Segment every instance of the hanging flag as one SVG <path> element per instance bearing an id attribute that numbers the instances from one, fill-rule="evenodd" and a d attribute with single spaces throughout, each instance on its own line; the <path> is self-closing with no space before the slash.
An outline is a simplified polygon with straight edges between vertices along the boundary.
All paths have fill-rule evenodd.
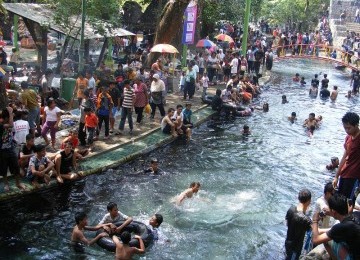
<path id="1" fill-rule="evenodd" d="M 194 39 L 196 27 L 197 13 L 197 4 L 193 1 L 191 1 L 185 11 L 184 16 L 184 22 L 182 39 L 182 43 L 187 45 L 192 44 L 194 44 Z"/>

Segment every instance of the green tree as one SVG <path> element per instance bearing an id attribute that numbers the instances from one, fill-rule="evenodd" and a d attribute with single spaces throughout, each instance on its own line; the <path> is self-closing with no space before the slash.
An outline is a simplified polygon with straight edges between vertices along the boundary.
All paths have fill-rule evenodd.
<path id="1" fill-rule="evenodd" d="M 295 24 L 297 28 L 293 28 L 299 30 L 306 30 L 314 28 L 318 22 L 319 17 L 324 10 L 329 6 L 330 0 L 314 0 L 310 1 L 306 0 L 271 0 L 265 2 L 261 10 L 262 16 L 270 21 L 271 25 L 285 25 L 292 28 Z"/>

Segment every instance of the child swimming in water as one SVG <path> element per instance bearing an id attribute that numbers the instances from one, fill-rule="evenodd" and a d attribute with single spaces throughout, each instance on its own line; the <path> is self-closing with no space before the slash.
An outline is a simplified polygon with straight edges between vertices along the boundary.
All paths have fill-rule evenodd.
<path id="1" fill-rule="evenodd" d="M 104 227 L 109 225 L 110 224 L 99 225 L 95 227 L 87 226 L 88 224 L 88 219 L 86 213 L 82 212 L 75 214 L 75 220 L 76 224 L 73 229 L 71 236 L 71 241 L 74 247 L 75 251 L 79 251 L 83 252 L 84 250 L 83 245 L 87 245 L 86 246 L 94 244 L 97 240 L 108 235 L 105 231 L 99 234 L 94 238 L 90 240 L 87 239 L 84 234 L 84 230 L 92 231 L 96 231 Z"/>
<path id="2" fill-rule="evenodd" d="M 337 168 L 338 168 L 339 164 L 339 158 L 337 157 L 332 157 L 331 159 L 331 163 L 327 165 L 326 164 L 326 169 L 329 170 L 333 170 Z"/>
<path id="3" fill-rule="evenodd" d="M 288 117 L 288 120 L 292 123 L 293 123 L 297 120 L 296 115 L 297 117 L 296 112 L 292 112 L 291 114 L 292 115 Z"/>
<path id="4" fill-rule="evenodd" d="M 300 82 L 301 86 L 305 86 L 306 84 L 304 76 L 303 78 L 302 76 Z"/>
<path id="5" fill-rule="evenodd" d="M 244 125 L 243 128 L 242 132 L 241 132 L 243 136 L 247 136 L 251 135 L 251 133 L 250 129 L 248 125 Z"/>
<path id="6" fill-rule="evenodd" d="M 177 199 L 176 204 L 179 205 L 187 198 L 190 198 L 199 191 L 201 184 L 198 182 L 192 182 L 189 187 L 189 188 L 184 191 L 179 195 Z"/>
<path id="7" fill-rule="evenodd" d="M 282 104 L 288 103 L 288 101 L 286 95 L 282 95 Z"/>
<path id="8" fill-rule="evenodd" d="M 293 76 L 293 81 L 295 82 L 299 82 L 300 80 L 299 73 L 296 73 L 294 78 Z"/>

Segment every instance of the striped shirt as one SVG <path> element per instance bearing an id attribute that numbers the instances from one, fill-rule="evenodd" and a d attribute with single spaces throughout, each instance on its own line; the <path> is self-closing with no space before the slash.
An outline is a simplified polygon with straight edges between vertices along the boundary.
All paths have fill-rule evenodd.
<path id="1" fill-rule="evenodd" d="M 129 88 L 129 89 L 125 87 L 124 90 L 124 95 L 123 93 L 124 98 L 123 100 L 122 107 L 127 108 L 132 108 L 133 106 L 133 99 L 135 96 L 135 94 L 132 88 Z"/>

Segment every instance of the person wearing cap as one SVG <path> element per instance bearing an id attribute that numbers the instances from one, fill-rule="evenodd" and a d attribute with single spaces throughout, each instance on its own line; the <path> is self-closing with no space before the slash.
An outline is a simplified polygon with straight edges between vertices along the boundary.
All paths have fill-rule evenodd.
<path id="1" fill-rule="evenodd" d="M 117 111 L 120 111 L 121 107 L 121 95 L 120 90 L 116 87 L 117 83 L 115 78 L 110 78 L 109 83 L 109 94 L 111 97 L 114 104 L 112 108 L 112 112 L 110 116 L 110 133 L 113 133 L 114 129 L 115 119 Z"/>
<path id="2" fill-rule="evenodd" d="M 151 84 L 150 91 L 151 95 L 150 102 L 152 112 L 151 113 L 151 118 L 153 119 L 155 115 L 156 109 L 156 107 L 158 107 L 160 111 L 161 116 L 163 117 L 165 116 L 164 103 L 163 104 L 164 100 L 165 84 L 160 78 L 159 74 L 154 74 L 153 76 L 153 80 Z"/>
<path id="3" fill-rule="evenodd" d="M 21 100 L 23 107 L 27 109 L 28 111 L 28 121 L 30 129 L 30 133 L 34 135 L 35 135 L 35 130 L 38 126 L 39 129 L 40 121 L 40 107 L 38 101 L 38 97 L 37 93 L 33 90 L 28 88 L 28 84 L 25 80 L 21 82 L 21 89 L 22 87 L 23 91 L 21 94 Z"/>

